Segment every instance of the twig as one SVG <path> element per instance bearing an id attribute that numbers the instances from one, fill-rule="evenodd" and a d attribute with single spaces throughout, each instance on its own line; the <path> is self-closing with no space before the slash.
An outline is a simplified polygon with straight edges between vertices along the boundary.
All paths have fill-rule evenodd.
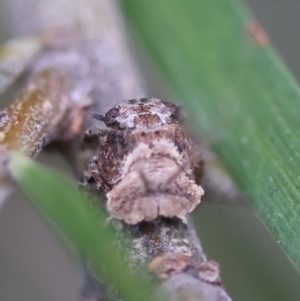
<path id="1" fill-rule="evenodd" d="M 4 93 L 5 91 L 16 79 L 25 69 L 28 65 L 38 54 L 42 49 L 44 45 L 44 39 L 40 36 L 33 37 L 15 40 L 10 41 L 6 43 L 0 47 L 0 95 Z"/>

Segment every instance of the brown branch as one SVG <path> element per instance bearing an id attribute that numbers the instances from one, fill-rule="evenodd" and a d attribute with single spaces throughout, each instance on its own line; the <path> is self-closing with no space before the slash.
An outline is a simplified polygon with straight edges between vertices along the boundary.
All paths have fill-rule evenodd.
<path id="1" fill-rule="evenodd" d="M 74 135 L 79 132 L 83 118 L 82 109 L 88 105 L 88 101 L 87 94 L 83 94 L 80 103 L 72 96 L 72 90 L 79 86 L 79 79 L 73 75 L 80 73 L 82 66 L 75 65 L 67 56 L 72 54 L 67 51 L 62 57 L 54 56 L 57 60 L 53 62 L 53 54 L 51 50 L 46 53 L 38 60 L 30 78 L 26 88 L 8 108 L 1 113 L 1 142 L 9 149 L 16 148 L 27 154 L 31 157 L 35 157 L 39 152 L 44 144 L 58 137 L 68 137 Z"/>
<path id="2" fill-rule="evenodd" d="M 81 131 L 89 115 L 83 113 L 87 105 L 91 105 L 95 111 L 103 113 L 115 103 L 127 99 L 145 96 L 141 85 L 140 78 L 130 57 L 122 22 L 118 11 L 111 1 L 105 0 L 75 1 L 65 1 L 71 10 L 55 10 L 55 0 L 49 7 L 57 18 L 50 19 L 46 16 L 43 21 L 47 30 L 51 29 L 47 51 L 35 62 L 26 88 L 18 97 L 13 104 L 2 113 L 1 124 L 2 143 L 9 148 L 17 147 L 33 157 L 38 153 L 44 143 L 54 140 L 74 140 Z M 151 222 L 143 222 L 133 227 L 119 221 L 114 221 L 119 240 L 125 242 L 129 264 L 141 266 L 157 276 L 161 283 L 157 293 L 165 291 L 169 300 L 231 300 L 222 285 L 217 264 L 207 260 L 190 221 L 187 225 L 176 219 L 159 218 Z M 102 296 L 93 291 L 86 291 L 80 300 L 101 300 Z M 79 155 L 73 164 L 82 166 L 87 164 L 85 155 Z M 67 16 L 64 24 L 53 23 L 53 19 L 57 21 L 60 14 Z M 123 236 L 122 228 L 128 229 L 132 234 L 130 238 Z M 59 28 L 72 28 L 58 35 L 55 29 Z"/>

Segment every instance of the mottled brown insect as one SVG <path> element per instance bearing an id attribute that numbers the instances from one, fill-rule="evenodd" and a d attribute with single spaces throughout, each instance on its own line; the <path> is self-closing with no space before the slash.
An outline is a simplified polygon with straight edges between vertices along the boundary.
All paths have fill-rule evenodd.
<path id="1" fill-rule="evenodd" d="M 104 115 L 94 114 L 94 118 L 103 120 L 108 129 L 100 129 L 96 128 L 88 131 L 87 135 L 100 135 L 100 145 L 97 155 L 90 160 L 89 169 L 85 175 L 89 182 L 94 181 L 99 189 L 103 189 L 107 194 L 107 208 L 111 216 L 131 224 L 135 224 L 144 220 L 149 221 L 154 219 L 159 215 L 167 217 L 178 217 L 184 220 L 187 212 L 191 212 L 199 203 L 204 191 L 194 180 L 194 172 L 199 166 L 199 156 L 195 156 L 196 152 L 194 145 L 180 125 L 178 120 L 180 113 L 179 106 L 153 98 L 146 98 L 142 99 L 125 101 L 115 106 Z"/>

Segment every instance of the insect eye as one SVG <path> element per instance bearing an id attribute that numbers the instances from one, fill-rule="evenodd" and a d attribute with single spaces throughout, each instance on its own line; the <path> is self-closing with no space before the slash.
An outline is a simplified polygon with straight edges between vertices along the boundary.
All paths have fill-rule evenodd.
<path id="1" fill-rule="evenodd" d="M 172 103 L 164 102 L 163 102 L 164 104 L 171 113 L 171 118 L 177 120 L 181 119 L 180 118 L 181 112 L 181 107 L 173 104 Z"/>
<path id="2" fill-rule="evenodd" d="M 112 109 L 108 111 L 105 115 L 105 119 L 104 121 L 106 125 L 106 126 L 110 127 L 116 124 L 118 122 L 115 120 L 119 115 L 119 109 L 117 108 L 112 108 Z"/>
<path id="3" fill-rule="evenodd" d="M 174 119 L 178 120 L 181 114 L 181 110 L 179 106 L 174 105 L 174 109 L 171 115 Z"/>

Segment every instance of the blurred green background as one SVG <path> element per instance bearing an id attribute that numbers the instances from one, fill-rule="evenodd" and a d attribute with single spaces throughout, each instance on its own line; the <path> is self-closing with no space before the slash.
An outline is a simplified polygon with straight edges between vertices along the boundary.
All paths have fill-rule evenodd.
<path id="1" fill-rule="evenodd" d="M 209 204 L 203 204 L 194 212 L 194 220 L 204 249 L 209 258 L 220 263 L 223 282 L 233 300 L 300 300 L 299 275 L 280 248 L 254 213 L 250 210 L 243 207 L 224 206 Z M 80 282 L 80 269 L 76 256 L 72 257 L 60 241 L 28 202 L 18 195 L 14 195 L 4 206 L 0 212 L 0 292 L 1 300 L 76 300 L 77 292 Z M 298 32 L 300 2 L 293 0 L 286 1 L 256 0 L 249 0 L 248 4 L 268 33 L 272 42 L 299 81 L 300 77 L 300 62 L 298 58 L 300 47 L 300 40 Z M 66 171 L 68 167 L 57 154 L 45 154 L 39 159 L 52 166 L 56 166 Z M 2 42 L 10 37 L 8 29 L 3 26 L 0 19 L 0 37 Z M 150 94 L 160 97 L 168 93 L 160 90 L 155 86 Z M 0 16 L 3 13 L 0 1 Z"/>

